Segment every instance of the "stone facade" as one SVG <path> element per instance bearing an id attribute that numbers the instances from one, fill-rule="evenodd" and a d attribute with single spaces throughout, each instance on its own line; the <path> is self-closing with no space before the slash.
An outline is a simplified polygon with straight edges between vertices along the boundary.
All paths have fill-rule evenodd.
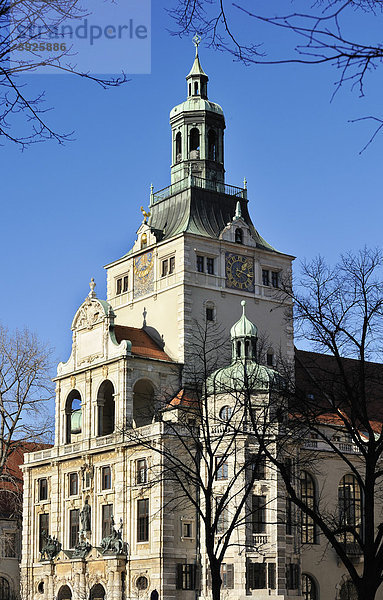
<path id="1" fill-rule="evenodd" d="M 188 100 L 171 111 L 173 157 L 171 187 L 151 195 L 149 205 L 131 251 L 107 266 L 107 300 L 98 300 L 92 280 L 90 293 L 78 310 L 72 323 L 73 347 L 68 362 L 58 364 L 56 383 L 55 446 L 27 455 L 24 470 L 23 553 L 21 567 L 23 600 L 132 600 L 136 598 L 174 600 L 209 597 L 207 560 L 195 510 L 180 506 L 167 511 L 167 502 L 173 491 L 171 482 L 150 476 L 160 470 L 160 455 L 149 446 L 164 443 L 166 420 L 158 418 L 158 398 L 172 398 L 187 381 L 183 367 L 190 359 L 196 323 L 220 323 L 226 336 L 237 317 L 241 300 L 246 297 L 248 318 L 258 325 L 258 334 L 264 341 L 261 359 L 271 367 L 281 355 L 292 364 L 294 359 L 293 330 L 285 318 L 292 306 L 281 302 L 279 282 L 290 279 L 293 256 L 276 251 L 260 236 L 249 217 L 246 185 L 242 188 L 225 185 L 223 139 L 225 124 L 222 108 L 207 99 L 207 77 L 199 63 L 198 52 L 188 80 Z M 268 464 L 264 476 L 254 484 L 254 494 L 265 498 L 267 528 L 249 541 L 246 522 L 238 530 L 238 544 L 227 549 L 223 596 L 238 600 L 252 597 L 261 600 L 271 597 L 313 600 L 338 598 L 345 571 L 330 551 L 325 553 L 324 540 L 303 549 L 297 527 L 286 530 L 286 499 L 281 479 Z M 321 473 L 317 475 L 317 490 L 324 490 L 336 503 L 336 490 L 344 469 L 324 447 Z M 190 565 L 201 563 L 201 576 L 191 589 L 182 589 L 177 580 L 178 565 Z M 262 565 L 264 580 L 258 590 L 249 583 L 249 564 Z M 300 570 L 315 580 L 318 592 L 316 596 L 301 589 Z M 248 438 L 245 434 L 228 469 L 235 469 L 235 462 L 244 459 Z M 269 402 L 267 391 L 261 390 L 253 397 L 255 402 Z M 218 496 L 226 483 L 217 481 L 214 491 Z M 217 410 L 226 399 L 219 396 Z M 142 445 L 142 437 L 152 441 Z"/>

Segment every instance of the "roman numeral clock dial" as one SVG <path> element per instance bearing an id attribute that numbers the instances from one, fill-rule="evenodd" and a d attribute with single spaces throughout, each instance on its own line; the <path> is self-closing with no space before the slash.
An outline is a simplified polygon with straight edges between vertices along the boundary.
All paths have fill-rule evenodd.
<path id="1" fill-rule="evenodd" d="M 226 287 L 229 288 L 250 292 L 254 292 L 254 266 L 252 258 L 245 256 L 227 252 L 225 257 L 226 271 Z"/>

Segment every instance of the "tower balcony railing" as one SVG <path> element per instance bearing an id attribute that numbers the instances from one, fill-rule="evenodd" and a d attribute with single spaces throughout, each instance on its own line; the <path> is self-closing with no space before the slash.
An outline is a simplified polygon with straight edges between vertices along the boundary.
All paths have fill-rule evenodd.
<path id="1" fill-rule="evenodd" d="M 247 199 L 247 189 L 234 186 L 220 182 L 206 179 L 192 175 L 191 175 L 179 181 L 174 183 L 167 187 L 151 194 L 151 199 L 150 204 L 153 205 L 171 196 L 191 187 L 207 190 L 243 199 Z"/>

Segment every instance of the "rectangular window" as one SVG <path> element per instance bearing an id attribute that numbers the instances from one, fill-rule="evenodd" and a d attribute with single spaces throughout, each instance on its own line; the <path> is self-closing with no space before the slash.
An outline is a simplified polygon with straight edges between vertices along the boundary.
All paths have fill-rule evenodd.
<path id="1" fill-rule="evenodd" d="M 169 274 L 173 274 L 175 270 L 175 258 L 173 255 L 169 260 Z"/>
<path id="2" fill-rule="evenodd" d="M 263 455 L 254 455 L 252 459 L 252 465 L 253 469 L 254 477 L 257 480 L 262 480 L 266 479 L 266 457 Z"/>
<path id="3" fill-rule="evenodd" d="M 220 511 L 219 512 L 217 523 L 217 528 L 216 530 L 217 534 L 222 534 L 226 532 L 228 525 L 228 510 L 226 506 L 222 508 L 223 507 L 219 508 L 220 501 L 221 503 L 222 496 L 217 496 L 216 499 L 216 512 Z"/>
<path id="4" fill-rule="evenodd" d="M 69 549 L 75 548 L 78 543 L 79 539 L 79 513 L 80 513 L 79 509 L 70 510 L 69 517 Z"/>
<path id="5" fill-rule="evenodd" d="M 222 563 L 221 568 L 222 589 L 233 589 L 234 587 L 234 566 L 235 565 L 231 564 Z"/>
<path id="6" fill-rule="evenodd" d="M 140 459 L 136 461 L 136 484 L 143 484 L 147 483 L 147 463 L 146 459 Z"/>
<path id="7" fill-rule="evenodd" d="M 40 553 L 45 544 L 47 540 L 49 533 L 49 514 L 44 513 L 39 515 L 39 549 Z"/>
<path id="8" fill-rule="evenodd" d="M 214 274 L 214 258 L 209 257 L 208 256 L 206 260 L 207 264 L 207 273 L 210 274 Z"/>
<path id="9" fill-rule="evenodd" d="M 272 589 L 276 589 L 276 564 L 274 563 L 268 563 L 268 588 Z"/>
<path id="10" fill-rule="evenodd" d="M 116 294 L 119 295 L 122 293 L 122 278 L 120 278 L 116 280 Z"/>
<path id="11" fill-rule="evenodd" d="M 137 500 L 137 542 L 145 542 L 149 540 L 149 499 Z"/>
<path id="12" fill-rule="evenodd" d="M 101 486 L 102 490 L 109 489 L 111 489 L 111 470 L 110 466 L 106 466 L 101 468 Z"/>
<path id="13" fill-rule="evenodd" d="M 262 269 L 262 282 L 264 286 L 268 286 L 270 285 L 269 274 L 269 270 Z"/>
<path id="14" fill-rule="evenodd" d="M 277 272 L 272 271 L 271 275 L 271 279 L 272 287 L 277 288 L 279 287 L 279 273 Z"/>
<path id="15" fill-rule="evenodd" d="M 216 460 L 216 480 L 218 481 L 223 480 L 227 480 L 228 478 L 228 464 L 227 459 L 223 459 L 222 457 L 216 457 L 215 462 Z"/>
<path id="16" fill-rule="evenodd" d="M 247 586 L 249 590 L 258 589 L 266 589 L 266 563 L 252 563 L 248 562 L 246 571 L 247 579 Z"/>
<path id="17" fill-rule="evenodd" d="M 102 538 L 104 538 L 110 535 L 112 531 L 112 525 L 113 505 L 111 504 L 105 504 L 107 505 L 102 505 Z"/>
<path id="18" fill-rule="evenodd" d="M 47 500 L 48 494 L 48 483 L 46 478 L 45 478 L 38 480 L 38 495 L 39 501 Z"/>
<path id="19" fill-rule="evenodd" d="M 286 500 L 286 534 L 288 535 L 292 535 L 293 533 L 293 517 L 292 502 L 290 497 L 289 496 Z"/>
<path id="20" fill-rule="evenodd" d="M 128 276 L 124 276 L 123 281 L 123 291 L 124 293 L 128 291 L 128 283 L 129 279 Z"/>
<path id="21" fill-rule="evenodd" d="M 196 564 L 177 564 L 177 571 L 176 588 L 183 590 L 194 590 L 196 586 Z"/>
<path id="22" fill-rule="evenodd" d="M 299 566 L 300 565 L 291 563 L 286 565 L 286 585 L 288 590 L 293 590 L 298 589 L 299 583 Z"/>
<path id="23" fill-rule="evenodd" d="M 16 546 L 16 533 L 8 532 L 10 533 L 3 533 L 3 556 L 6 558 L 15 558 L 17 557 Z"/>
<path id="24" fill-rule="evenodd" d="M 78 486 L 78 474 L 76 473 L 70 473 L 69 476 L 69 494 L 70 496 L 77 495 L 79 491 Z"/>
<path id="25" fill-rule="evenodd" d="M 204 272 L 204 257 L 199 255 L 197 255 L 197 271 L 200 272 Z"/>
<path id="26" fill-rule="evenodd" d="M 252 532 L 255 534 L 266 533 L 266 497 L 264 496 L 252 495 Z"/>
<path id="27" fill-rule="evenodd" d="M 193 533 L 192 522 L 190 521 L 183 521 L 182 524 L 182 537 L 185 538 L 190 539 L 193 537 Z"/>
<path id="28" fill-rule="evenodd" d="M 168 263 L 168 259 L 164 259 L 166 260 L 162 260 L 161 267 L 161 277 L 164 277 L 168 275 L 168 268 L 169 264 Z"/>

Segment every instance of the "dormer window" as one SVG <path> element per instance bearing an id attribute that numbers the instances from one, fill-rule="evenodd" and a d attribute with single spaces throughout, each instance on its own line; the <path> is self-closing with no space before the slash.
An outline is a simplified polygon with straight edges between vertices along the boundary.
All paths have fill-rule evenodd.
<path id="1" fill-rule="evenodd" d="M 241 228 L 237 228 L 235 231 L 235 243 L 242 244 L 243 244 L 243 231 Z"/>

